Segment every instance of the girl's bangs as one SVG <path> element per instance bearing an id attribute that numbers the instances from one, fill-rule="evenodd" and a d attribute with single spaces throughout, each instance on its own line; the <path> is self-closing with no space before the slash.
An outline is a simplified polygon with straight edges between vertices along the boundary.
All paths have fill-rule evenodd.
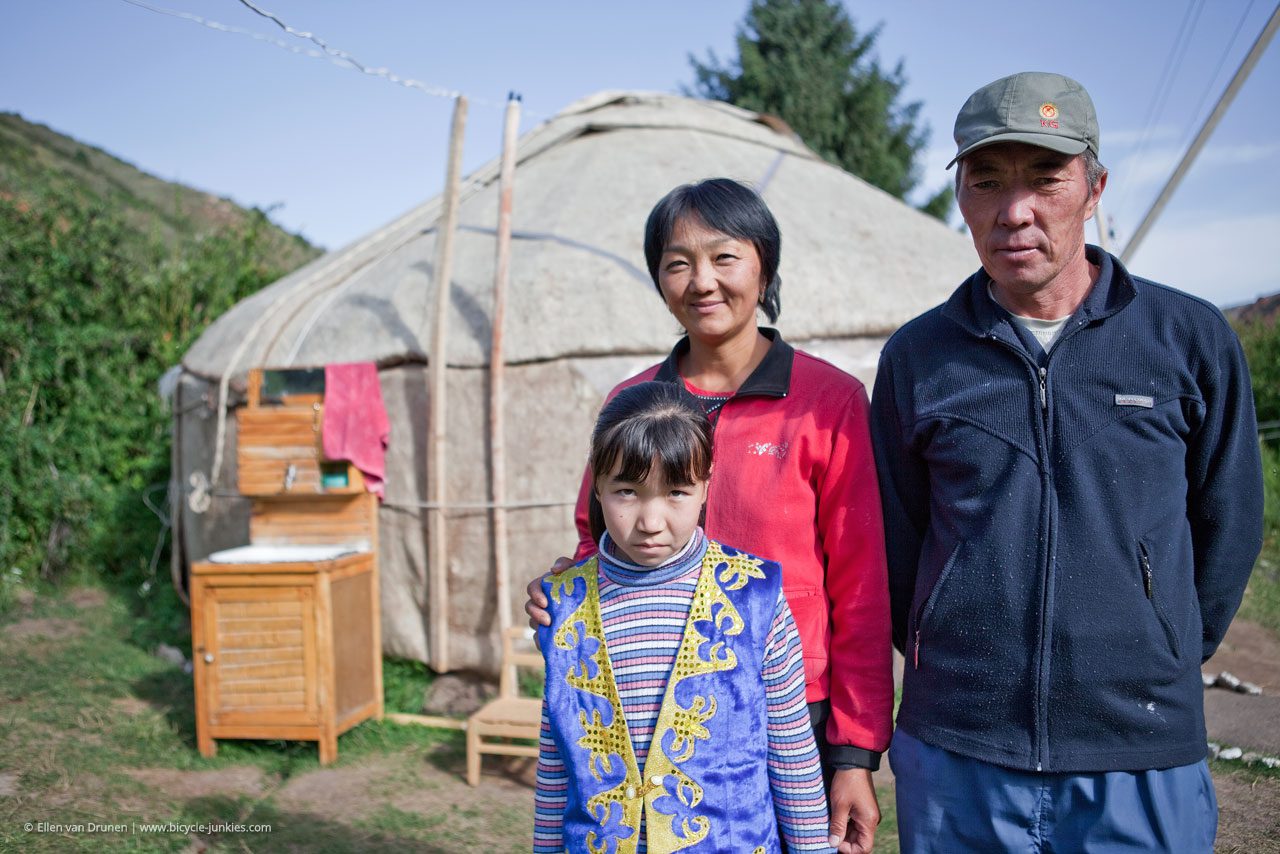
<path id="1" fill-rule="evenodd" d="M 645 481 L 656 463 L 659 474 L 668 486 L 683 486 L 707 479 L 710 464 L 703 438 L 690 423 L 676 419 L 641 418 L 621 423 L 601 440 L 598 457 L 592 460 L 593 476 L 607 478 L 616 467 L 619 480 L 636 483 Z"/>

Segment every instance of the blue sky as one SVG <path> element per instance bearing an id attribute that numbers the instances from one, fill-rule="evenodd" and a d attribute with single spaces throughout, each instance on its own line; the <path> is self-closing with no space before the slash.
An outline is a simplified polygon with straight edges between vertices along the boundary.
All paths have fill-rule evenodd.
<path id="1" fill-rule="evenodd" d="M 114 0 L 12 0 L 0 6 L 0 107 L 92 143 L 152 173 L 273 211 L 273 219 L 330 249 L 352 241 L 437 192 L 442 184 L 451 103 L 238 34 L 220 32 Z M 1095 98 L 1102 128 L 1102 160 L 1112 171 L 1103 206 L 1122 244 L 1133 232 L 1210 108 L 1275 8 L 1273 0 L 1086 0 L 1076 3 L 895 0 L 846 3 L 860 30 L 883 22 L 877 51 L 884 64 L 904 63 L 908 99 L 922 101 L 921 117 L 932 127 L 932 143 L 922 159 L 922 196 L 949 181 L 950 133 L 955 113 L 972 89 L 1015 70 L 1053 70 L 1079 79 Z M 745 0 L 614 2 L 435 2 L 431 0 L 255 0 L 258 5 L 362 61 L 473 98 L 464 157 L 467 172 L 497 155 L 501 132 L 501 103 L 509 89 L 524 96 L 524 131 L 585 94 L 619 88 L 674 91 L 691 80 L 688 54 L 730 56 Z M 1280 44 L 1273 43 L 1152 233 L 1132 261 L 1134 271 L 1228 306 L 1280 289 L 1280 136 Z M 152 5 L 193 14 L 306 48 L 314 46 L 285 33 L 235 0 L 146 0 Z M 1173 52 L 1183 22 L 1193 23 L 1183 51 Z"/>

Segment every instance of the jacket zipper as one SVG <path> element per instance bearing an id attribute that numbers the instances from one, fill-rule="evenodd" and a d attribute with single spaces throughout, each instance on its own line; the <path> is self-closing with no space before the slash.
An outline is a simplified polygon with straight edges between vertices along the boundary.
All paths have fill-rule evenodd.
<path id="1" fill-rule="evenodd" d="M 938 577 L 935 581 L 928 595 L 914 612 L 914 619 L 913 668 L 919 670 L 923 618 L 927 612 L 931 613 L 931 608 L 940 594 L 941 587 L 948 577 L 957 559 L 964 542 L 959 542 L 953 549 Z"/>
<path id="2" fill-rule="evenodd" d="M 1039 664 L 1035 683 L 1034 736 L 1033 756 L 1036 772 L 1042 771 L 1043 765 L 1040 739 L 1044 724 L 1046 699 L 1041 684 L 1048 654 L 1049 588 L 1053 570 L 1051 558 L 1054 548 L 1054 527 L 1050 512 L 1050 518 L 1046 519 L 1047 552 L 1043 577 L 1044 591 L 1041 604 Z M 1003 340 L 992 332 L 988 332 L 986 337 L 999 343 L 1021 358 L 1035 372 L 1042 417 L 1042 431 L 1044 475 L 1041 480 L 1046 490 L 1046 500 L 1052 503 L 1048 497 L 1052 487 L 1049 465 L 1050 422 L 1047 403 L 1047 365 L 1041 366 L 1023 349 Z M 1065 339 L 1083 327 L 1084 320 L 1064 329 L 1047 353 L 1046 359 L 1051 358 L 1053 352 L 1061 347 Z"/>
<path id="3" fill-rule="evenodd" d="M 1034 688 L 1033 755 L 1036 772 L 1042 771 L 1043 767 L 1040 739 L 1042 725 L 1044 698 L 1042 685 L 1046 654 L 1049 588 L 1052 573 L 1051 556 L 1053 552 L 1052 518 L 1046 520 L 1047 555 L 1044 569 L 1039 634 L 1040 647 Z M 1038 365 L 1024 350 L 1001 339 L 993 333 L 989 333 L 988 337 L 1004 346 L 1023 360 L 1034 371 L 1041 410 L 1042 465 L 1046 474 L 1042 476 L 1042 483 L 1046 493 L 1046 501 L 1052 488 L 1051 479 L 1048 475 L 1049 443 L 1049 415 L 1047 405 L 1047 366 Z M 1052 349 L 1056 350 L 1061 341 L 1061 336 Z"/>
<path id="4" fill-rule="evenodd" d="M 1139 543 L 1140 555 L 1140 561 L 1145 595 L 1148 600 L 1153 600 L 1153 574 L 1149 554 L 1145 544 Z"/>
<path id="5" fill-rule="evenodd" d="M 919 670 L 919 664 L 921 641 L 921 629 L 920 625 L 923 617 L 924 612 L 928 606 L 928 598 L 927 596 L 915 613 L 914 623 L 915 627 L 914 633 L 913 654 L 913 668 Z M 935 580 L 935 586 L 939 583 Z M 930 596 L 934 595 L 932 590 Z"/>

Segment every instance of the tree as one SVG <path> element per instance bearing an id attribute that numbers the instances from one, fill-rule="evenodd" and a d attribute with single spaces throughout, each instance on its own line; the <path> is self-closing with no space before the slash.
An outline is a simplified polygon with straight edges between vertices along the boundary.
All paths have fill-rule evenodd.
<path id="1" fill-rule="evenodd" d="M 689 56 L 697 80 L 690 93 L 781 117 L 821 156 L 901 199 L 920 182 L 915 160 L 928 141 L 929 127 L 917 121 L 921 102 L 899 103 L 906 82 L 901 61 L 888 73 L 871 54 L 881 27 L 861 35 L 839 3 L 832 0 L 754 0 L 737 33 L 738 59 L 723 65 L 711 51 L 706 65 Z M 951 209 L 952 191 L 949 185 L 920 207 L 927 213 L 944 220 Z"/>

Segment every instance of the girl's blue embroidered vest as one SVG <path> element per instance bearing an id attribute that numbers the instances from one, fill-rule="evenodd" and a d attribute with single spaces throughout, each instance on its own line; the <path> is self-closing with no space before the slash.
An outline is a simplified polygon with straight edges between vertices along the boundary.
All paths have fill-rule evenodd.
<path id="1" fill-rule="evenodd" d="M 552 733 L 569 774 L 563 838 L 568 852 L 631 854 L 637 850 L 643 816 L 649 854 L 683 851 L 737 854 L 779 851 L 776 820 L 767 773 L 767 713 L 762 674 L 765 643 L 781 588 L 781 566 L 709 541 L 644 768 L 638 767 L 607 653 L 599 606 L 597 563 L 595 557 L 543 583 L 550 602 L 551 628 L 539 628 L 539 641 L 546 660 L 546 697 Z"/>

